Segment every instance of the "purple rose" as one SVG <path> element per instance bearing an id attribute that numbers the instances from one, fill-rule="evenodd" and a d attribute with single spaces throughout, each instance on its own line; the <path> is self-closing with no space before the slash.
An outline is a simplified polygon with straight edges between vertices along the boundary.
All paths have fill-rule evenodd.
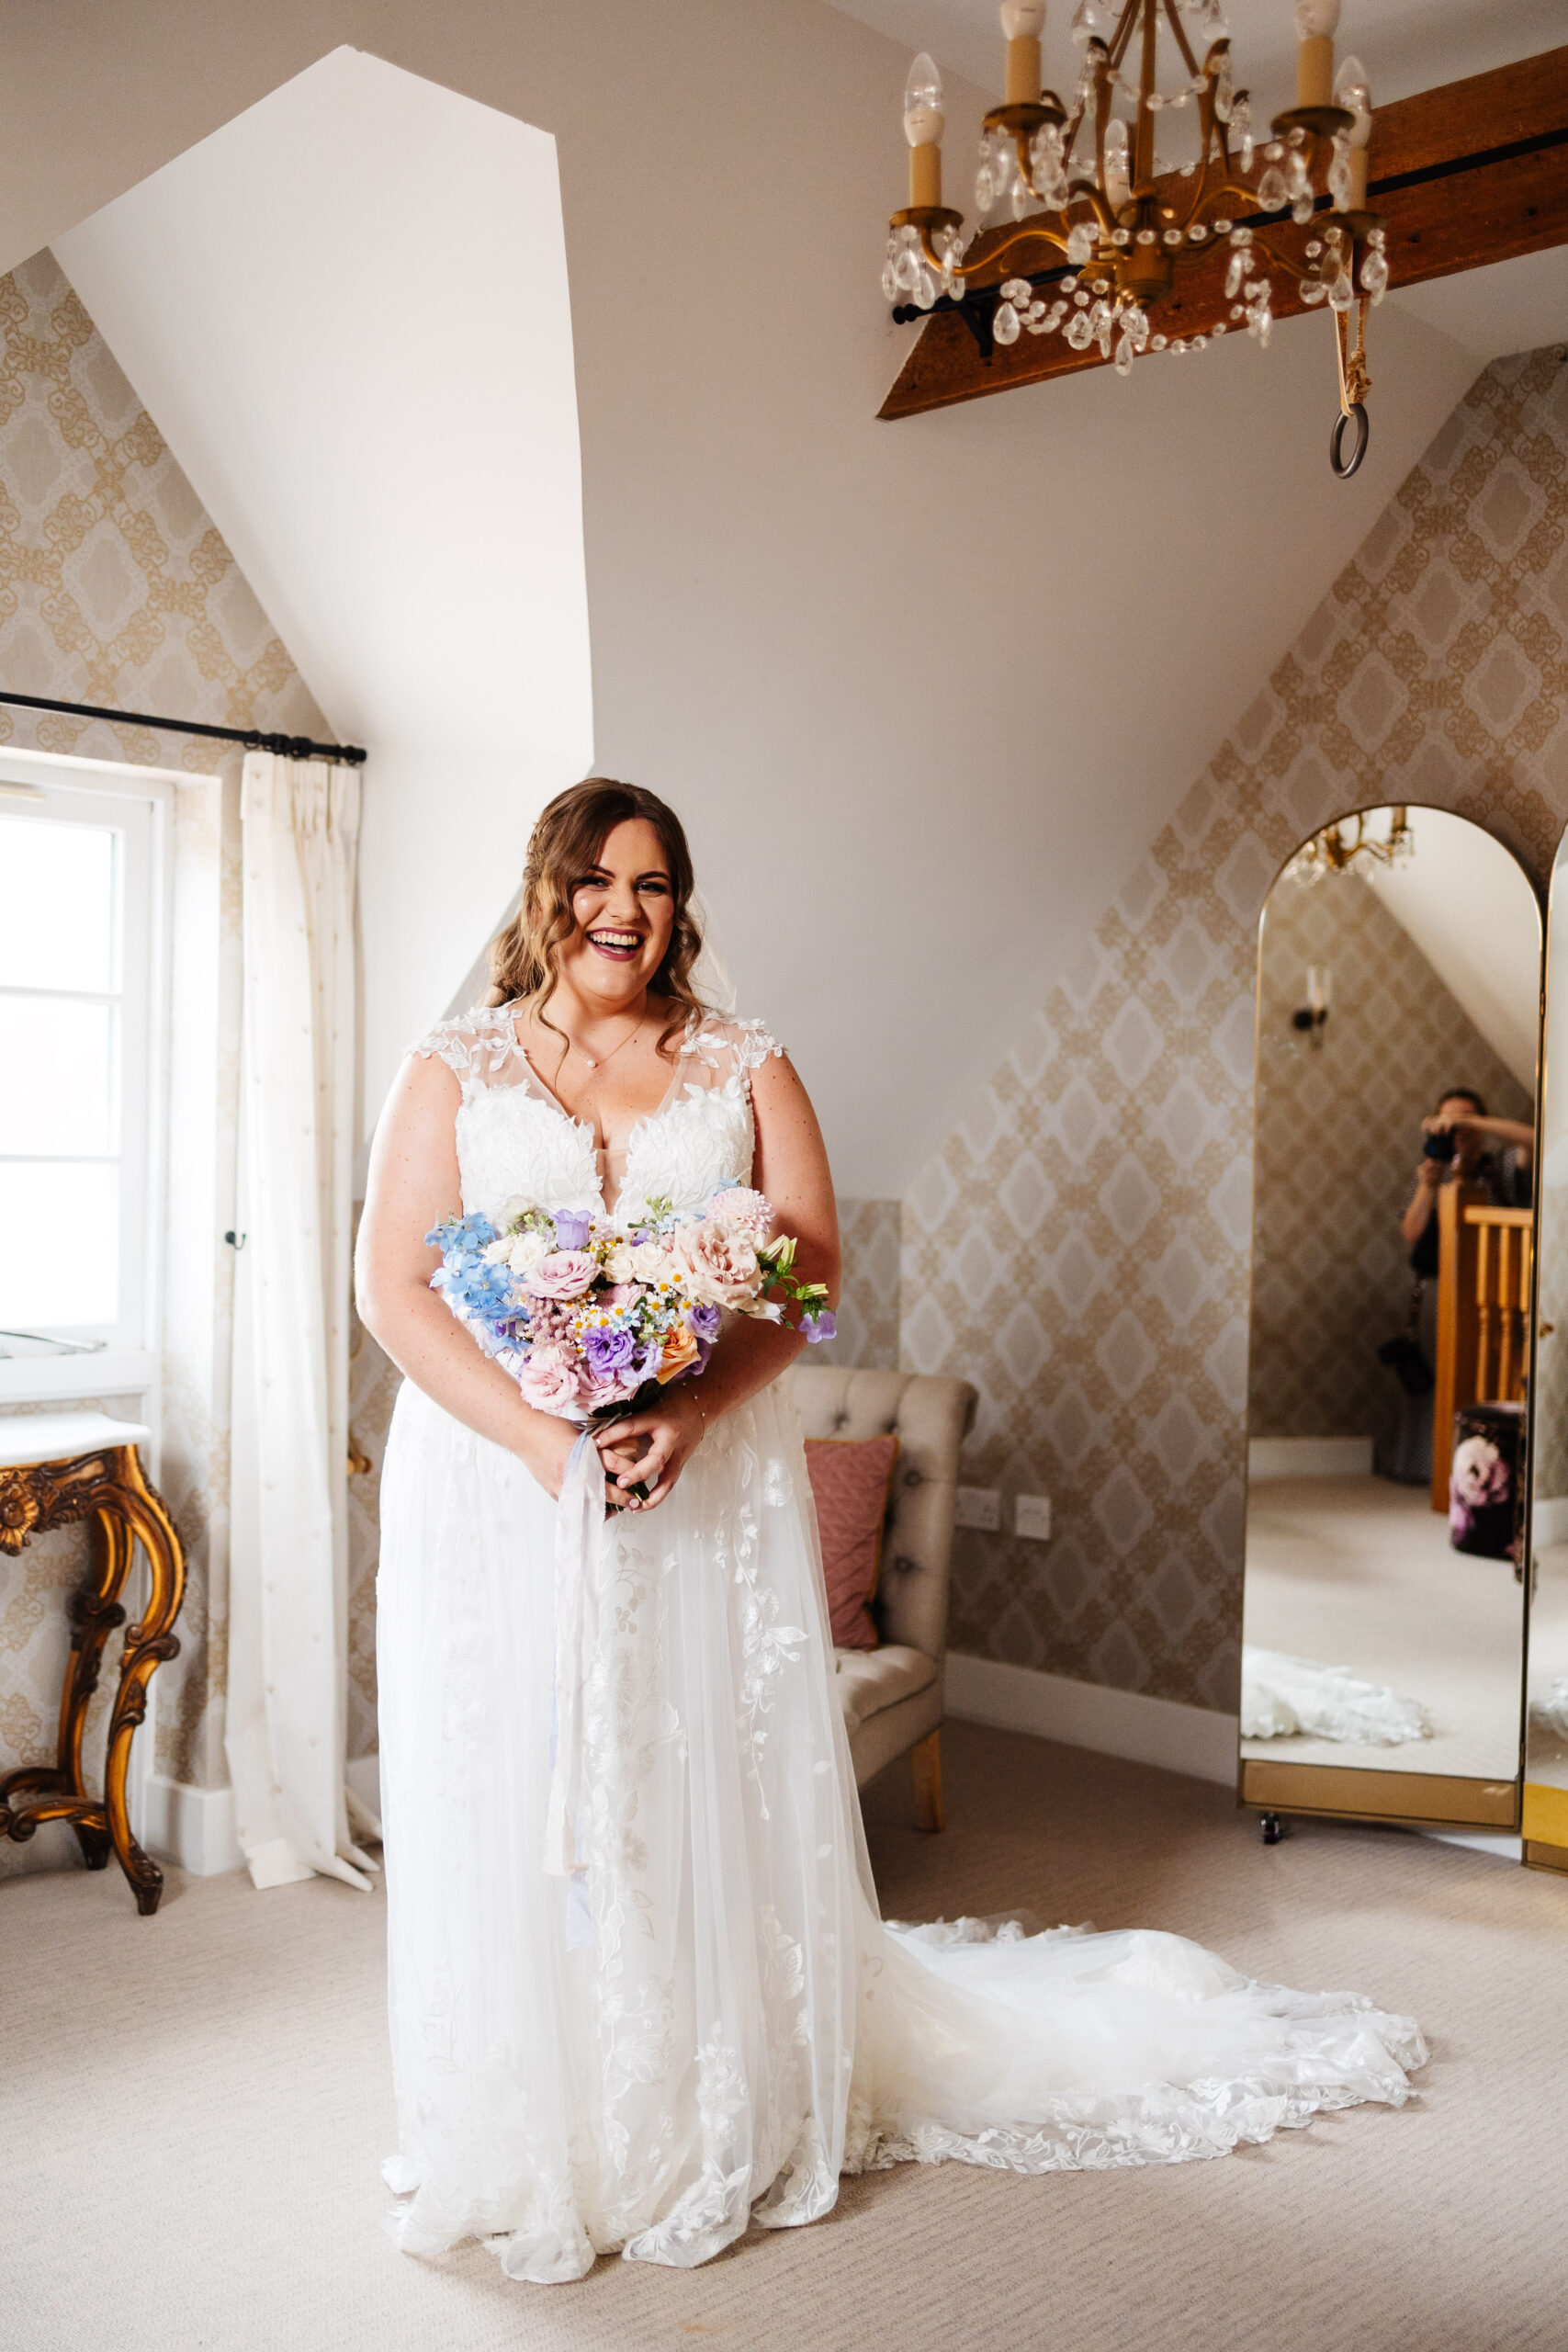
<path id="1" fill-rule="evenodd" d="M 699 1340 L 711 1342 L 717 1338 L 721 1320 L 721 1311 L 716 1304 L 705 1303 L 694 1306 L 689 1311 L 687 1318 L 694 1334 Z"/>
<path id="2" fill-rule="evenodd" d="M 591 1214 L 587 1211 L 561 1210 L 553 1214 L 558 1249 L 563 1251 L 581 1251 L 587 1243 L 592 1221 Z"/>
<path id="3" fill-rule="evenodd" d="M 640 1385 L 633 1366 L 598 1368 L 591 1359 L 585 1359 L 577 1370 L 577 1396 L 579 1403 L 591 1412 L 629 1398 Z"/>
<path id="4" fill-rule="evenodd" d="M 630 1363 L 635 1351 L 635 1340 L 632 1331 L 623 1329 L 592 1327 L 585 1334 L 582 1342 L 584 1355 L 596 1375 L 621 1374 Z"/>

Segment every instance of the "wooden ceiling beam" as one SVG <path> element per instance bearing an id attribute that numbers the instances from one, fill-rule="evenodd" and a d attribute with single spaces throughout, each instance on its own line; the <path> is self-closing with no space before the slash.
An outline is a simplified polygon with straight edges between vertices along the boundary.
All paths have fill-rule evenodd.
<path id="1" fill-rule="evenodd" d="M 1385 217 L 1392 290 L 1568 242 L 1568 46 L 1378 108 L 1374 119 L 1368 201 Z M 1077 353 L 1055 333 L 987 349 L 997 286 L 1017 269 L 1031 275 L 1029 249 L 992 261 L 987 254 L 1016 233 L 1011 224 L 980 234 L 966 269 L 966 311 L 947 303 L 930 314 L 879 413 L 885 420 L 903 417 L 1105 365 L 1097 345 Z M 1229 251 L 1222 243 L 1179 270 L 1175 290 L 1149 315 L 1156 330 L 1172 338 L 1211 334 L 1232 323 L 1223 288 Z M 1274 270 L 1272 309 L 1280 321 L 1304 311 L 1295 277 Z M 1036 277 L 1063 275 L 1058 250 L 1041 242 Z"/>

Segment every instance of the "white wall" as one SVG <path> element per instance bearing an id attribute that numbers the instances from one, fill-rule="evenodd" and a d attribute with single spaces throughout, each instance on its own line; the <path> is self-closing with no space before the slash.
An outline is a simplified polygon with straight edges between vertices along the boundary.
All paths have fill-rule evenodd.
<path id="1" fill-rule="evenodd" d="M 553 134 L 559 155 L 581 438 L 597 764 L 663 790 L 684 811 L 742 1002 L 786 1036 L 821 1104 L 841 1193 L 897 1193 L 1092 922 L 1474 373 L 1474 355 L 1387 305 L 1374 322 L 1373 454 L 1352 483 L 1332 482 L 1324 453 L 1335 400 L 1327 322 L 1292 322 L 1267 356 L 1234 339 L 1195 359 L 1150 361 L 1126 384 L 1100 373 L 891 426 L 874 413 L 907 345 L 876 289 L 887 208 L 901 199 L 903 51 L 817 0 L 670 0 L 654 13 L 630 0 L 446 1 L 298 0 L 243 28 L 218 0 L 134 0 L 113 14 L 17 28 L 29 103 L 0 142 L 0 262 L 53 237 L 339 42 L 350 41 Z M 387 1050 L 439 1009 L 405 947 L 430 912 L 430 889 L 410 890 L 433 812 L 411 773 L 390 789 L 371 777 L 372 819 L 396 831 L 370 991 L 383 1008 L 371 1084 L 386 1076 Z M 389 498 L 426 497 L 463 420 L 474 348 L 457 254 L 400 288 L 409 337 L 438 345 L 452 397 L 423 446 L 400 452 Z M 440 818 L 484 835 L 503 786 L 468 773 L 443 782 Z M 260 481 L 210 504 L 237 546 L 269 490 Z M 498 913 L 512 883 L 499 857 L 488 904 Z M 952 108 L 978 121 L 981 94 L 954 89 Z M 519 782 L 514 832 L 544 786 Z M 289 640 L 313 680 L 314 647 Z M 353 366 L 328 345 L 316 367 Z"/>
<path id="2" fill-rule="evenodd" d="M 163 431 L 342 738 L 373 749 L 362 854 L 367 1057 L 378 1101 L 398 1054 L 445 1004 L 520 865 L 532 814 L 592 763 L 592 694 L 571 325 L 555 145 L 548 134 L 347 47 L 333 52 L 55 243 L 57 256 Z"/>

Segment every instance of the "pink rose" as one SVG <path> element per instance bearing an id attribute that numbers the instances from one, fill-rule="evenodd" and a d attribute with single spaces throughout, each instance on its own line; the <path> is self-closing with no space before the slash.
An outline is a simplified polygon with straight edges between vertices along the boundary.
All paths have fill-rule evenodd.
<path id="1" fill-rule="evenodd" d="M 525 1275 L 525 1287 L 530 1295 L 549 1300 L 573 1299 L 585 1295 L 600 1272 L 597 1261 L 584 1250 L 560 1250 L 547 1255 Z"/>
<path id="2" fill-rule="evenodd" d="M 705 1214 L 707 1220 L 730 1226 L 746 1234 L 755 1241 L 766 1239 L 772 1232 L 775 1213 L 767 1197 L 753 1188 L 743 1186 L 728 1186 L 713 1196 Z"/>
<path id="3" fill-rule="evenodd" d="M 672 1254 L 684 1287 L 694 1300 L 733 1309 L 748 1304 L 760 1288 L 761 1271 L 754 1244 L 744 1232 L 729 1225 L 704 1221 L 677 1226 L 671 1238 Z"/>
<path id="4" fill-rule="evenodd" d="M 517 1381 L 525 1401 L 538 1410 L 559 1417 L 578 1402 L 577 1369 L 569 1351 L 560 1346 L 547 1345 L 532 1349 Z"/>

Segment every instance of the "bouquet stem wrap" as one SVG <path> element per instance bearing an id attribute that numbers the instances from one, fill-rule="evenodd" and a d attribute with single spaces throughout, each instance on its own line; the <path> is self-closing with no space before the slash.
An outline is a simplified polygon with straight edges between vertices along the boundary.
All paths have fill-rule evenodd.
<path id="1" fill-rule="evenodd" d="M 543 1868 L 547 1875 L 572 1876 L 587 1868 L 579 1839 L 583 1784 L 583 1707 L 585 1689 L 597 1650 L 600 1593 L 605 1537 L 605 1477 L 592 1432 L 585 1430 L 573 1446 L 558 1504 L 555 1547 L 554 1665 L 551 1773 Z"/>

